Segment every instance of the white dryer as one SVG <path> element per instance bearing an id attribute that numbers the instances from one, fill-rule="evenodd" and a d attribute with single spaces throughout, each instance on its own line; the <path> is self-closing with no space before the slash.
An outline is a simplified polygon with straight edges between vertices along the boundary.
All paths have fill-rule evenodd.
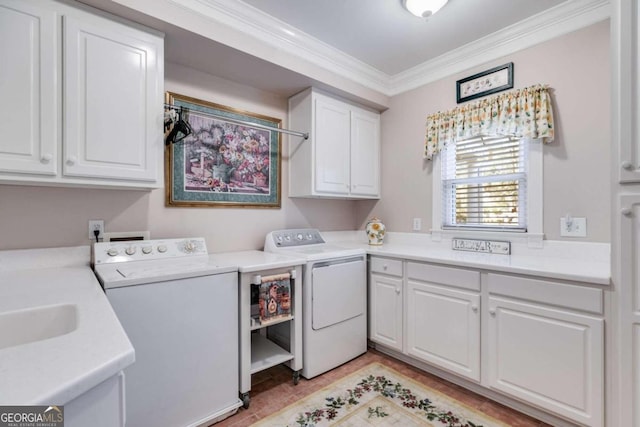
<path id="1" fill-rule="evenodd" d="M 365 250 L 346 248 L 326 243 L 317 229 L 292 229 L 275 231 L 267 233 L 264 251 L 269 252 L 294 255 L 307 260 L 303 267 L 302 295 L 303 301 L 303 332 L 302 377 L 311 378 L 330 370 L 362 354 L 367 351 L 366 278 L 366 255 Z"/>

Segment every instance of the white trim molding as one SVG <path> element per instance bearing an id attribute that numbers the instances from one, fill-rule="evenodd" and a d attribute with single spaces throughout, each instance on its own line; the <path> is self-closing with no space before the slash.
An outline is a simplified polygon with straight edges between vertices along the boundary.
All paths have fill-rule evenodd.
<path id="1" fill-rule="evenodd" d="M 237 0 L 166 0 L 177 6 L 195 13 L 206 19 L 214 21 L 219 25 L 224 25 L 252 37 L 276 50 L 286 52 L 305 61 L 333 72 L 343 77 L 384 94 L 388 92 L 389 76 L 373 67 L 351 56 L 248 4 Z M 261 59 L 269 60 L 269 56 Z M 240 46 L 231 46 L 238 49 Z"/>
<path id="2" fill-rule="evenodd" d="M 604 20 L 610 17 L 611 9 L 609 0 L 571 0 L 549 9 L 517 23 L 437 57 L 391 77 L 389 89 L 386 95 L 391 96 L 405 92 L 484 63 L 500 58 L 518 51 L 569 33 Z"/>

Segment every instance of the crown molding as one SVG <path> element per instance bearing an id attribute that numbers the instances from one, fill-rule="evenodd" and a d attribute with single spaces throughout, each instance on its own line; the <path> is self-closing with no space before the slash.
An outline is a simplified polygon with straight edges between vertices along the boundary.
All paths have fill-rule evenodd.
<path id="1" fill-rule="evenodd" d="M 387 96 L 393 96 L 502 57 L 602 21 L 610 17 L 611 9 L 609 0 L 571 0 L 498 31 L 391 77 Z"/>
<path id="2" fill-rule="evenodd" d="M 570 0 L 482 38 L 395 75 L 389 75 L 353 57 L 246 3 L 235 0 L 167 0 L 172 3 L 217 24 L 226 26 L 268 46 L 262 59 L 269 60 L 268 52 L 284 52 L 294 57 L 322 68 L 387 96 L 396 95 L 454 74 L 596 23 L 610 17 L 610 0 Z M 240 44 L 232 47 L 245 51 Z"/>
<path id="3" fill-rule="evenodd" d="M 173 4 L 197 14 L 204 18 L 246 34 L 278 51 L 282 51 L 317 66 L 335 73 L 345 78 L 358 83 L 368 88 L 384 94 L 389 90 L 389 75 L 301 31 L 297 28 L 277 19 L 246 3 L 235 0 L 168 0 Z M 269 60 L 269 56 L 261 59 Z"/>

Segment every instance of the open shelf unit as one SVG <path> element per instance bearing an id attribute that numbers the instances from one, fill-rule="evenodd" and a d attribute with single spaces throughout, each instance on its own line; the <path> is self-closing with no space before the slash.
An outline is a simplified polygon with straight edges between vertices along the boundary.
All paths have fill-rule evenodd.
<path id="1" fill-rule="evenodd" d="M 262 270 L 240 271 L 239 280 L 240 346 L 240 394 L 244 407 L 248 408 L 250 403 L 251 375 L 274 366 L 284 363 L 292 369 L 294 385 L 298 382 L 302 365 L 302 333 L 301 316 L 302 300 L 301 296 L 302 266 L 293 264 L 289 266 Z M 291 276 L 290 285 L 291 315 L 261 322 L 258 315 L 251 310 L 251 300 L 252 288 L 261 282 L 261 277 L 283 274 L 288 272 Z"/>
<path id="2" fill-rule="evenodd" d="M 251 355 L 251 368 L 250 373 L 253 374 L 293 359 L 294 355 L 289 351 L 284 349 L 264 336 L 256 333 L 251 335 L 251 344 L 252 348 Z"/>

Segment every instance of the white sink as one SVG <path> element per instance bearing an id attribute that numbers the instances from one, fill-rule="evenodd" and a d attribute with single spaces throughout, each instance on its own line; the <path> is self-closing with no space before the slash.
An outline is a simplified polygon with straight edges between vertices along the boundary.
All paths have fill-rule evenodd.
<path id="1" fill-rule="evenodd" d="M 74 331 L 77 327 L 77 309 L 75 305 L 69 304 L 45 306 L 3 313 L 0 314 L 0 349 L 16 346 L 57 337 Z"/>

